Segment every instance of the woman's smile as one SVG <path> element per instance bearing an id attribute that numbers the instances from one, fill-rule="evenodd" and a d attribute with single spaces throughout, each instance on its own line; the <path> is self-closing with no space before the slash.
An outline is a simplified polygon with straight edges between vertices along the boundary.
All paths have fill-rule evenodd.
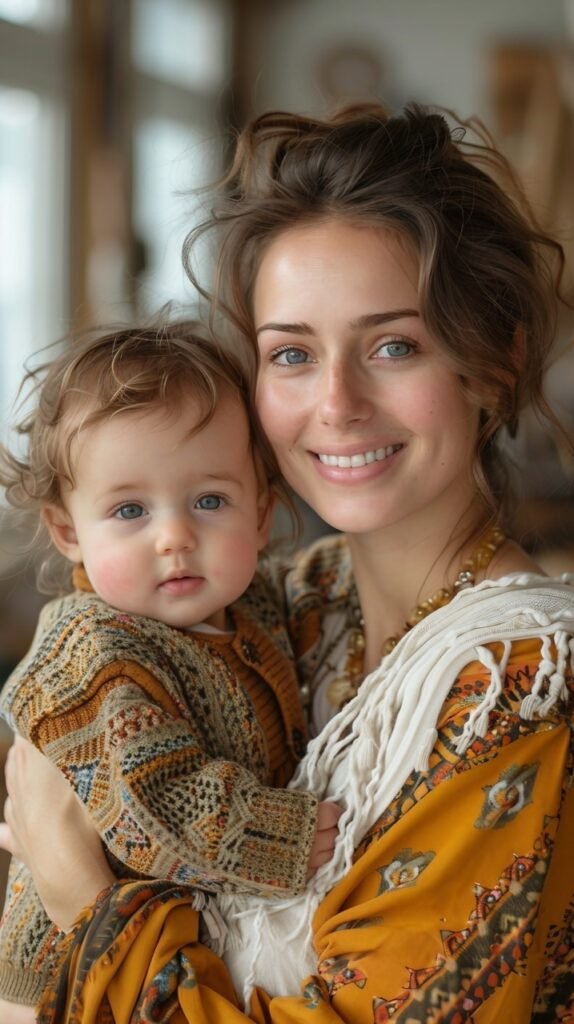
<path id="1" fill-rule="evenodd" d="M 376 462 L 380 462 L 387 459 L 401 449 L 403 446 L 399 444 L 395 444 L 369 449 L 364 452 L 357 452 L 349 454 L 317 453 L 317 456 L 322 464 L 335 467 L 344 468 L 359 468 Z"/>
<path id="2" fill-rule="evenodd" d="M 394 444 L 341 455 L 330 453 L 313 453 L 316 463 L 317 472 L 323 480 L 348 486 L 358 485 L 377 478 L 391 469 L 395 462 L 399 453 L 406 447 L 401 444 Z"/>

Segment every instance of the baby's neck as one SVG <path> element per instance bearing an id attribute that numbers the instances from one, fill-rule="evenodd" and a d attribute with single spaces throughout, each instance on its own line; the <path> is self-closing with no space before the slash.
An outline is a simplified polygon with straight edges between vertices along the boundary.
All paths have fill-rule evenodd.
<path id="1" fill-rule="evenodd" d="M 194 632 L 217 635 L 227 635 L 234 632 L 233 626 L 228 616 L 226 615 L 225 629 L 205 622 L 201 622 L 193 624 L 187 627 L 187 632 Z"/>

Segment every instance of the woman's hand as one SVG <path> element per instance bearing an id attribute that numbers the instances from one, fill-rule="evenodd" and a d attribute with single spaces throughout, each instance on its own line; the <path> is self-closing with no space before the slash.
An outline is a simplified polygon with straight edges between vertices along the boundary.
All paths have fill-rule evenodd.
<path id="1" fill-rule="evenodd" d="M 35 1008 L 13 1003 L 0 999 L 0 1021 L 4 1024 L 36 1024 L 37 1018 Z"/>
<path id="2" fill-rule="evenodd" d="M 4 809 L 5 824 L 0 824 L 0 845 L 29 867 L 41 900 L 50 919 L 65 931 L 70 927 L 83 907 L 92 903 L 100 891 L 114 882 L 115 878 L 106 860 L 100 840 L 86 809 L 64 777 L 52 763 L 27 741 L 17 736 L 9 751 L 6 763 L 6 782 L 8 794 Z"/>

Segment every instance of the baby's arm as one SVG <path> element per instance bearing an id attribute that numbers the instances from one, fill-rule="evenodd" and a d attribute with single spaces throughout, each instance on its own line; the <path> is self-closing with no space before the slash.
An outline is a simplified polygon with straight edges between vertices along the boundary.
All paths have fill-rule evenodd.
<path id="1" fill-rule="evenodd" d="M 220 890 L 293 894 L 304 887 L 317 825 L 317 802 L 310 794 L 263 786 L 251 771 L 234 761 L 209 757 L 199 729 L 186 719 L 175 717 L 172 710 L 155 703 L 127 676 L 116 678 L 104 700 L 87 701 L 81 710 L 91 735 L 91 767 L 85 765 L 84 735 L 73 729 L 72 717 L 50 722 L 51 735 L 60 734 L 44 750 L 80 793 L 108 851 L 113 855 L 112 866 L 120 872 L 122 865 L 139 874 L 191 884 L 213 891 Z M 75 765 L 83 767 L 81 773 L 69 768 Z"/>
<path id="2" fill-rule="evenodd" d="M 186 719 L 171 697 L 157 684 L 146 689 L 129 662 L 123 662 L 121 674 L 106 669 L 94 685 L 77 688 L 73 703 L 58 707 L 58 696 L 51 692 L 38 715 L 40 701 L 20 703 L 13 716 L 18 730 L 49 756 L 80 794 L 112 858 L 112 866 L 119 874 L 124 866 L 140 875 L 173 880 L 207 889 L 290 895 L 304 888 L 317 824 L 317 802 L 311 794 L 263 786 L 251 771 L 234 761 L 215 758 L 207 749 L 201 722 Z M 35 721 L 25 717 L 33 706 Z"/>
<path id="3" fill-rule="evenodd" d="M 107 862 L 99 836 L 85 808 L 64 777 L 37 749 L 20 737 L 16 737 L 6 762 L 6 783 L 9 796 L 5 805 L 5 824 L 0 824 L 0 846 L 25 863 L 31 871 L 37 891 L 50 919 L 65 931 L 69 928 L 84 906 L 92 905 L 101 891 L 113 883 L 116 879 Z M 337 804 L 323 802 L 318 805 L 318 826 L 310 857 L 309 874 L 331 857 L 337 832 L 336 825 L 341 812 Z"/>
<path id="4" fill-rule="evenodd" d="M 84 802 L 111 857 L 112 869 L 186 883 L 207 889 L 291 895 L 303 889 L 309 873 L 330 851 L 324 837 L 317 837 L 317 801 L 311 794 L 264 786 L 265 752 L 249 703 L 226 667 L 213 664 L 212 655 L 159 630 L 152 640 L 137 618 L 119 617 L 97 604 L 82 606 L 70 598 L 70 614 L 65 601 L 55 607 L 55 615 L 42 623 L 31 654 L 4 689 L 1 702 L 16 732 L 29 739 L 59 767 Z"/>
<path id="5" fill-rule="evenodd" d="M 108 610 L 89 606 L 75 620 L 64 615 L 36 640 L 35 653 L 7 685 L 1 701 L 14 730 L 40 748 L 61 770 L 85 804 L 111 857 L 111 868 L 150 877 L 164 878 L 213 890 L 292 894 L 304 889 L 317 822 L 317 800 L 311 795 L 262 785 L 265 754 L 239 685 L 234 699 L 232 681 L 219 683 L 220 666 L 206 666 L 207 656 L 195 666 L 193 645 L 180 647 L 165 636 L 165 653 L 148 641 L 137 620 L 115 621 Z M 227 711 L 221 701 L 239 701 Z M 249 770 L 252 745 L 254 771 Z"/>

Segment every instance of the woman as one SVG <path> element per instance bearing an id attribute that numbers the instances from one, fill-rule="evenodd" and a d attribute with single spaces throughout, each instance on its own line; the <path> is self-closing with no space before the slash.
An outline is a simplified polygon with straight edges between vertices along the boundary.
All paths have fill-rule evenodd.
<path id="1" fill-rule="evenodd" d="M 295 782 L 345 804 L 337 850 L 304 906 L 249 909 L 246 925 L 235 904 L 220 905 L 233 933 L 225 951 L 237 988 L 250 998 L 249 1019 L 259 1022 L 318 1021 L 381 1024 L 385 1021 L 565 1021 L 574 1010 L 572 975 L 574 889 L 568 851 L 574 839 L 571 775 L 573 596 L 568 582 L 548 580 L 504 531 L 505 485 L 498 443 L 502 429 L 514 433 L 518 412 L 528 402 L 549 417 L 541 392 L 542 373 L 554 334 L 554 267 L 560 248 L 539 233 L 487 172 L 504 169 L 486 146 L 471 145 L 440 116 L 414 107 L 391 119 L 377 106 L 351 108 L 327 123 L 281 114 L 266 115 L 244 132 L 214 216 L 189 241 L 214 228 L 220 256 L 210 301 L 259 352 L 256 406 L 287 481 L 327 522 L 347 536 L 321 540 L 285 575 L 277 573 L 278 599 L 285 599 L 302 682 L 311 689 L 314 723 L 325 727 L 302 764 Z M 221 961 L 198 940 L 198 920 L 189 895 L 164 883 L 126 883 L 105 891 L 62 945 L 68 956 L 66 983 L 44 1000 L 42 1021 L 245 1021 Z M 62 924 L 111 880 L 95 849 L 85 858 L 75 853 L 64 873 L 76 892 L 51 911 Z M 16 809 L 8 816 L 49 900 L 54 885 L 44 886 L 45 863 L 26 839 L 27 815 L 15 788 Z M 309 916 L 314 906 L 312 958 L 305 942 Z M 294 978 L 308 975 L 299 996 Z M 267 981 L 270 994 L 250 987 Z"/>

